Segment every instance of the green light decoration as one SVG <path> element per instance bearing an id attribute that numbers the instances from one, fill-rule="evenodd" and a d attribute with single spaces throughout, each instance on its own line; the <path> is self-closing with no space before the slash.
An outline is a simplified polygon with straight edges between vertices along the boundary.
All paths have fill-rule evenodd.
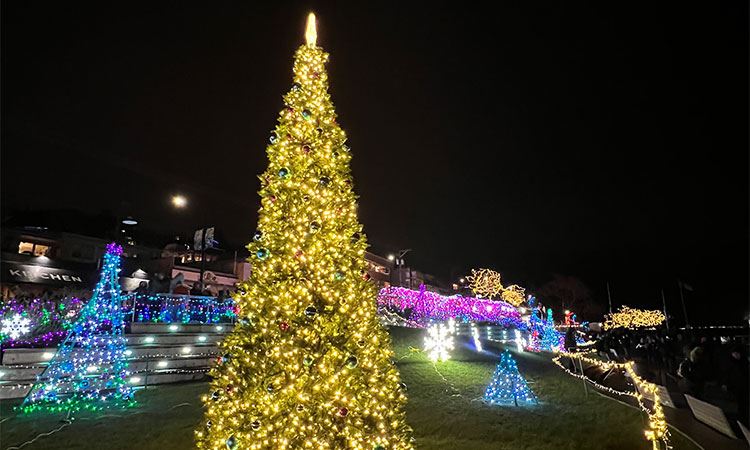
<path id="1" fill-rule="evenodd" d="M 84 409 L 96 411 L 108 408 L 121 408 L 134 405 L 133 389 L 127 382 L 128 373 L 125 353 L 126 341 L 123 335 L 124 325 L 122 310 L 122 296 L 118 279 L 122 248 L 114 243 L 108 245 L 99 281 L 89 302 L 84 308 L 67 336 L 18 409 L 25 413 L 41 410 L 53 412 L 73 412 Z"/>

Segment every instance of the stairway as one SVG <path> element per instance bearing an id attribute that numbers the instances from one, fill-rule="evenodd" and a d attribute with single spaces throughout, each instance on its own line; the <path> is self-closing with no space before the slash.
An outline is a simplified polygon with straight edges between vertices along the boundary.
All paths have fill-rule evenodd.
<path id="1" fill-rule="evenodd" d="M 171 383 L 204 379 L 219 354 L 218 344 L 232 328 L 232 324 L 190 324 L 132 323 L 126 331 L 127 346 L 126 355 L 129 361 L 129 382 L 136 387 L 158 384 Z M 54 357 L 56 348 L 11 348 L 4 350 L 0 367 L 0 399 L 17 398 L 24 397 L 34 384 L 38 375 L 42 373 L 48 361 Z"/>

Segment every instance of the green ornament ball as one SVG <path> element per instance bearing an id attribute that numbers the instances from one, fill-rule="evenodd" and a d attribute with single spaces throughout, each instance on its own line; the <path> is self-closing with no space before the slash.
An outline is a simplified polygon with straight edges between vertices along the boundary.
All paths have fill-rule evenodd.
<path id="1" fill-rule="evenodd" d="M 285 179 L 289 177 L 290 173 L 289 169 L 285 167 L 282 167 L 278 172 L 278 176 L 283 179 Z"/>
<path id="2" fill-rule="evenodd" d="M 237 440 L 234 435 L 231 435 L 225 442 L 227 449 L 232 450 L 236 449 L 237 447 Z"/>
<path id="3" fill-rule="evenodd" d="M 256 252 L 257 259 L 264 260 L 268 257 L 269 253 L 267 249 L 263 248 L 259 248 Z"/>
<path id="4" fill-rule="evenodd" d="M 305 356 L 303 360 L 303 364 L 306 366 L 308 366 L 312 365 L 313 362 L 313 358 L 309 356 Z"/>
<path id="5" fill-rule="evenodd" d="M 302 117 L 306 120 L 310 120 L 312 117 L 312 113 L 308 110 L 306 109 L 302 111 Z"/>
<path id="6" fill-rule="evenodd" d="M 311 221 L 309 228 L 312 233 L 315 233 L 320 230 L 321 226 L 319 222 L 313 221 L 312 223 Z"/>
<path id="7" fill-rule="evenodd" d="M 311 318 L 315 316 L 318 312 L 316 307 L 314 306 L 308 306 L 305 310 L 304 312 L 307 317 Z"/>
<path id="8" fill-rule="evenodd" d="M 356 356 L 351 356 L 347 358 L 346 362 L 346 366 L 351 369 L 356 368 L 358 364 L 358 360 Z"/>
<path id="9" fill-rule="evenodd" d="M 343 272 L 339 271 L 337 271 L 334 276 L 335 280 L 340 281 L 344 279 L 345 278 L 345 274 Z"/>

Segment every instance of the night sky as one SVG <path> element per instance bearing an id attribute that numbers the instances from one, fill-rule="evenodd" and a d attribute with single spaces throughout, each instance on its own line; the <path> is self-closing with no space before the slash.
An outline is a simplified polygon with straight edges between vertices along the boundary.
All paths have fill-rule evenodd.
<path id="1" fill-rule="evenodd" d="M 332 56 L 328 66 L 333 102 L 353 149 L 353 169 L 361 222 L 376 249 L 412 248 L 407 260 L 414 266 L 454 280 L 472 267 L 494 267 L 509 281 L 536 287 L 556 273 L 578 276 L 593 289 L 597 299 L 606 303 L 605 281 L 612 283 L 614 304 L 660 308 L 659 288 L 665 289 L 669 309 L 679 317 L 678 277 L 696 288 L 686 299 L 694 322 L 738 322 L 748 310 L 748 13 L 746 1 L 703 2 L 699 7 L 642 3 L 519 2 L 480 8 L 477 3 L 395 2 L 390 4 L 246 2 L 3 2 L 3 105 L 2 208 L 71 208 L 93 213 L 106 210 L 135 215 L 146 229 L 186 233 L 198 227 L 204 216 L 225 235 L 227 247 L 242 245 L 254 232 L 259 204 L 257 175 L 266 167 L 265 146 L 292 81 L 292 55 L 303 40 L 305 14 L 313 8 L 319 17 L 319 42 Z M 189 211 L 177 212 L 169 204 L 170 195 L 178 191 L 191 199 Z"/>

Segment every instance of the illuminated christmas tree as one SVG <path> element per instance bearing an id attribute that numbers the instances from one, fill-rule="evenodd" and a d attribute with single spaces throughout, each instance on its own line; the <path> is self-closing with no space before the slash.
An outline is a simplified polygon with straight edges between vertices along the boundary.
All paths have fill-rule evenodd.
<path id="1" fill-rule="evenodd" d="M 532 404 L 537 404 L 537 399 L 518 370 L 516 362 L 509 351 L 505 350 L 501 355 L 500 361 L 493 376 L 492 381 L 485 391 L 485 401 L 491 404 L 500 405 L 504 405 L 513 404 L 518 407 L 519 403 Z"/>
<path id="2" fill-rule="evenodd" d="M 328 56 L 316 43 L 315 17 L 308 17 L 307 41 L 295 54 L 294 81 L 267 149 L 269 168 L 260 176 L 262 200 L 257 233 L 249 247 L 253 269 L 250 277 L 240 284 L 237 297 L 239 323 L 222 344 L 223 354 L 214 370 L 210 393 L 204 397 L 205 418 L 195 433 L 199 449 L 407 449 L 412 448 L 404 411 L 406 399 L 398 372 L 391 360 L 390 339 L 376 317 L 376 289 L 365 272 L 364 254 L 367 244 L 358 222 L 350 168 L 350 150 L 344 133 L 339 126 L 329 94 L 325 66 Z"/>
<path id="3" fill-rule="evenodd" d="M 28 412 L 43 409 L 54 411 L 98 410 L 110 407 L 126 407 L 134 404 L 132 387 L 127 384 L 127 362 L 125 353 L 126 341 L 123 335 L 124 327 L 122 308 L 122 297 L 118 278 L 122 249 L 118 244 L 108 244 L 99 281 L 90 300 L 82 310 L 69 333 L 21 405 L 21 410 Z"/>
<path id="4" fill-rule="evenodd" d="M 552 322 L 542 321 L 542 325 L 540 333 L 540 339 L 539 346 L 541 350 L 546 351 L 555 352 L 561 350 L 563 346 L 563 335 L 554 328 L 554 324 Z"/>

